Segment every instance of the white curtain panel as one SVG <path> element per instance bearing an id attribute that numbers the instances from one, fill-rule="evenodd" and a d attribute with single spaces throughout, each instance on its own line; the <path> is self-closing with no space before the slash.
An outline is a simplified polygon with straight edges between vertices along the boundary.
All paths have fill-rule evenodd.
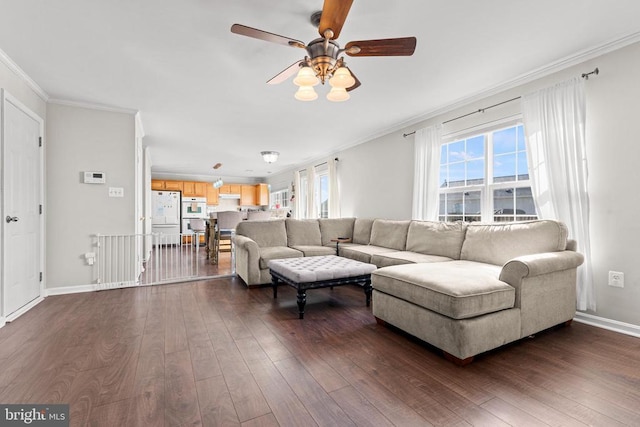
<path id="1" fill-rule="evenodd" d="M 300 171 L 295 171 L 294 173 L 293 204 L 293 217 L 297 219 L 302 219 L 300 218 L 301 208 L 301 182 Z"/>
<path id="2" fill-rule="evenodd" d="M 417 130 L 414 135 L 414 178 L 412 212 L 412 218 L 418 220 L 427 220 L 436 221 L 438 217 L 439 197 L 438 193 L 439 183 L 439 170 L 441 143 L 441 125 L 435 125 L 430 127 Z"/>
<path id="3" fill-rule="evenodd" d="M 311 165 L 306 169 L 307 179 L 307 213 L 306 217 L 311 219 L 318 218 L 318 213 L 316 207 L 316 202 L 315 179 L 316 175 L 315 170 L 315 166 Z"/>
<path id="4" fill-rule="evenodd" d="M 527 95 L 522 97 L 522 112 L 527 144 L 530 177 L 534 199 L 541 218 L 560 220 L 567 224 L 571 238 L 577 241 L 578 251 L 585 256 L 585 263 L 578 269 L 577 292 L 577 310 L 596 309 L 595 292 L 592 274 L 589 229 L 589 200 L 587 190 L 588 175 L 585 136 L 585 107 L 584 82 L 582 78 L 577 77 L 572 79 Z"/>
<path id="5" fill-rule="evenodd" d="M 329 196 L 328 200 L 329 218 L 340 218 L 341 215 L 340 210 L 339 181 L 338 178 L 338 160 L 333 157 L 327 160 L 329 179 L 329 186 L 328 190 L 329 192 L 328 196 Z"/>

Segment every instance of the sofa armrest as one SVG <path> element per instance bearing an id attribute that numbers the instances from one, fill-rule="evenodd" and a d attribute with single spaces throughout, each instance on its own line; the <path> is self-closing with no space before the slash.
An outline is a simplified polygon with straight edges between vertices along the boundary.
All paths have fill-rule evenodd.
<path id="1" fill-rule="evenodd" d="M 236 234 L 233 238 L 234 242 L 236 255 L 235 258 L 236 265 L 235 266 L 237 275 L 241 277 L 245 282 L 249 286 L 260 284 L 260 270 L 259 266 L 260 252 L 258 244 L 250 238 L 245 236 Z"/>
<path id="2" fill-rule="evenodd" d="M 236 247 L 236 251 L 239 249 L 248 252 L 249 258 L 259 257 L 259 247 L 257 243 L 253 240 L 248 237 L 240 235 L 234 235 L 234 242 Z"/>
<path id="3" fill-rule="evenodd" d="M 574 269 L 581 265 L 584 260 L 583 254 L 567 250 L 565 251 L 541 253 L 517 257 L 509 261 L 504 265 L 500 274 L 500 280 L 513 285 L 519 283 L 524 277 L 532 277 L 559 271 Z"/>

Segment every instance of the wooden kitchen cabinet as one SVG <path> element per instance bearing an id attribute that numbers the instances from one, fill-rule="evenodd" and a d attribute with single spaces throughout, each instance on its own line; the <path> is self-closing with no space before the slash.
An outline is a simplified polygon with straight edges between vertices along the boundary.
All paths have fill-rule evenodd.
<path id="1" fill-rule="evenodd" d="M 190 197 L 206 197 L 206 184 L 208 183 L 203 182 L 183 181 L 183 196 Z"/>
<path id="2" fill-rule="evenodd" d="M 256 205 L 264 206 L 268 206 L 270 202 L 269 199 L 269 188 L 268 184 L 267 184 L 261 183 L 263 184 L 257 184 L 255 189 L 256 195 Z"/>
<path id="3" fill-rule="evenodd" d="M 163 182 L 165 182 L 165 190 L 176 191 L 184 191 L 183 188 L 183 182 L 181 181 L 170 181 L 168 180 Z"/>
<path id="4" fill-rule="evenodd" d="M 241 185 L 240 192 L 240 206 L 251 206 L 256 205 L 256 191 L 254 185 Z"/>
<path id="5" fill-rule="evenodd" d="M 214 187 L 210 184 L 206 187 L 206 191 L 207 205 L 218 205 L 219 203 L 219 189 Z"/>
<path id="6" fill-rule="evenodd" d="M 164 190 L 165 188 L 165 181 L 163 180 L 152 180 L 151 183 L 151 189 L 154 190 Z"/>
<path id="7" fill-rule="evenodd" d="M 219 194 L 241 194 L 241 185 L 239 184 L 223 184 L 219 189 Z"/>

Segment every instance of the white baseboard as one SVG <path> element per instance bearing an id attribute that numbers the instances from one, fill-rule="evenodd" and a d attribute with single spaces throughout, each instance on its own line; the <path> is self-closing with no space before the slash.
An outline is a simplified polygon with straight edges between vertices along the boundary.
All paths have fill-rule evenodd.
<path id="1" fill-rule="evenodd" d="M 41 302 L 44 301 L 44 296 L 40 296 L 14 312 L 5 318 L 5 322 L 11 322 L 15 320 L 23 314 Z"/>
<path id="2" fill-rule="evenodd" d="M 581 312 L 577 312 L 574 318 L 575 321 L 597 327 L 636 337 L 640 337 L 640 326 L 605 318 Z"/>
<path id="3" fill-rule="evenodd" d="M 4 327 L 6 323 L 6 319 L 4 317 L 0 317 L 0 328 Z"/>
<path id="4" fill-rule="evenodd" d="M 47 288 L 46 290 L 46 296 L 60 295 L 69 294 L 79 293 L 90 292 L 98 290 L 97 285 L 93 284 L 88 285 L 72 286 Z"/>

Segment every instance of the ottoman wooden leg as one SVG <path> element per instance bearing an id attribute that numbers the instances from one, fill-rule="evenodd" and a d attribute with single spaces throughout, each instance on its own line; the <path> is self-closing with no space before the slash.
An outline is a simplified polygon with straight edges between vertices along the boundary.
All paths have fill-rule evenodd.
<path id="1" fill-rule="evenodd" d="M 276 299 L 277 297 L 278 278 L 273 275 L 272 276 L 271 275 L 272 279 L 273 294 L 273 298 Z"/>
<path id="2" fill-rule="evenodd" d="M 371 280 L 366 280 L 364 286 L 364 290 L 366 297 L 366 306 L 369 307 L 371 302 L 372 288 L 371 284 Z"/>
<path id="3" fill-rule="evenodd" d="M 299 289 L 297 293 L 297 303 L 299 310 L 299 319 L 303 319 L 304 315 L 304 309 L 306 302 L 306 294 L 305 290 L 303 290 Z"/>

